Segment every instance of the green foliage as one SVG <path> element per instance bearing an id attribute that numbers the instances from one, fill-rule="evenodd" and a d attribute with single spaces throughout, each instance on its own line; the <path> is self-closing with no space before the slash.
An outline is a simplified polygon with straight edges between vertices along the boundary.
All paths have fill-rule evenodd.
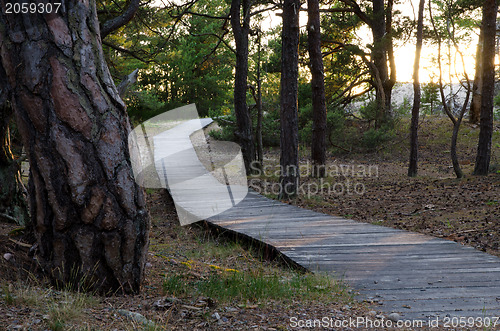
<path id="1" fill-rule="evenodd" d="M 268 54 L 267 59 L 264 59 L 263 66 L 264 71 L 270 73 L 281 73 L 281 58 L 282 54 L 281 47 L 282 49 L 281 37 L 278 35 L 268 41 L 267 48 L 267 52 Z"/>
<path id="2" fill-rule="evenodd" d="M 281 285 L 280 278 L 276 275 L 269 276 L 248 274 L 246 275 L 238 272 L 227 275 L 212 274 L 207 280 L 203 280 L 197 283 L 197 290 L 205 296 L 218 299 L 225 302 L 235 298 L 242 300 L 248 300 L 254 302 L 264 299 L 281 298 L 290 297 L 289 288 Z"/>
<path id="3" fill-rule="evenodd" d="M 303 77 L 299 77 L 298 90 L 298 104 L 299 108 L 304 107 L 309 107 L 312 103 L 312 94 L 311 83 Z"/>
<path id="4" fill-rule="evenodd" d="M 12 305 L 15 303 L 15 299 L 13 295 L 9 286 L 4 286 L 3 289 L 3 296 L 4 302 L 8 305 Z"/>
<path id="5" fill-rule="evenodd" d="M 500 94 L 497 94 L 494 98 L 494 102 L 495 106 L 500 106 Z"/>
<path id="6" fill-rule="evenodd" d="M 303 275 L 295 273 L 289 278 L 279 274 L 266 274 L 262 272 L 239 272 L 235 270 L 221 272 L 214 272 L 205 278 L 194 280 L 178 275 L 167 276 L 163 285 L 165 292 L 174 295 L 199 295 L 211 298 L 221 302 L 230 302 L 235 299 L 244 302 L 258 302 L 271 299 L 288 300 L 315 300 L 322 299 L 328 301 L 333 301 L 340 296 L 344 297 L 348 296 L 346 286 L 325 275 L 319 275 L 309 274 Z"/>
<path id="7" fill-rule="evenodd" d="M 395 130 L 389 125 L 383 125 L 380 129 L 371 128 L 366 131 L 363 136 L 363 143 L 365 147 L 369 149 L 373 149 L 387 142 L 395 137 Z"/>
<path id="8" fill-rule="evenodd" d="M 49 324 L 50 330 L 55 331 L 62 331 L 66 329 L 66 325 L 65 325 L 64 321 L 56 320 L 54 321 L 50 321 Z"/>
<path id="9" fill-rule="evenodd" d="M 326 15 L 322 15 L 321 21 L 322 41 L 322 51 L 325 56 L 323 56 L 325 81 L 325 93 L 328 104 L 337 98 L 341 98 L 340 93 L 347 87 L 351 85 L 357 86 L 364 80 L 368 78 L 367 72 L 364 72 L 364 65 L 358 53 L 363 53 L 358 46 L 354 45 L 353 41 L 356 37 L 355 31 L 362 23 L 358 17 L 353 13 L 347 12 L 339 12 Z M 333 8 L 345 8 L 345 5 L 340 2 L 336 2 L 329 5 Z M 343 97 L 349 97 L 349 92 Z"/>
<path id="10" fill-rule="evenodd" d="M 262 133 L 263 146 L 280 146 L 280 115 L 279 110 L 273 109 L 264 114 L 263 118 Z M 253 122 L 256 123 L 256 121 Z"/>
<path id="11" fill-rule="evenodd" d="M 262 132 L 263 146 L 279 146 L 280 142 L 280 116 L 279 109 L 269 109 L 263 113 Z M 236 118 L 233 111 L 228 115 L 219 117 L 218 112 L 211 111 L 209 114 L 216 120 L 221 129 L 219 130 L 214 130 L 209 133 L 214 139 L 226 141 L 237 141 L 235 134 L 236 128 Z M 256 132 L 256 127 L 257 123 L 256 116 L 257 116 L 256 111 L 252 112 L 253 118 L 254 132 Z"/>
<path id="12" fill-rule="evenodd" d="M 439 105 L 440 100 L 439 93 L 439 87 L 437 83 L 432 81 L 422 85 L 422 109 L 425 114 L 435 114 L 436 106 Z"/>
<path id="13" fill-rule="evenodd" d="M 110 43 L 133 52 L 135 57 L 127 53 L 121 53 L 110 47 L 104 45 L 104 51 L 111 73 L 118 84 L 119 78 L 128 74 L 136 68 L 140 68 L 138 81 L 125 98 L 131 115 L 138 121 L 147 119 L 159 113 L 187 104 L 196 103 L 199 112 L 202 116 L 207 115 L 209 109 L 219 108 L 232 102 L 232 95 L 234 55 L 226 46 L 217 46 L 220 42 L 217 36 L 221 34 L 221 21 L 193 15 L 184 15 L 182 21 L 176 23 L 174 16 L 177 10 L 182 11 L 182 8 L 171 8 L 161 9 L 144 4 L 131 23 L 120 29 L 105 40 Z M 190 11 L 217 16 L 226 15 L 227 3 L 222 0 L 214 1 L 202 0 L 190 7 Z M 105 5 L 101 11 L 109 10 Z"/>
<path id="14" fill-rule="evenodd" d="M 40 314 L 45 316 L 44 321 L 50 330 L 66 330 L 73 329 L 72 324 L 83 316 L 85 311 L 92 307 L 96 306 L 98 302 L 97 298 L 88 294 L 69 291 L 58 291 L 48 288 L 42 288 L 39 286 L 29 286 L 18 283 L 1 285 L 4 293 L 4 300 L 5 304 L 26 307 L 26 309 L 36 311 Z"/>
<path id="15" fill-rule="evenodd" d="M 407 115 L 411 113 L 412 107 L 414 105 L 412 105 L 407 97 L 404 97 L 402 103 L 396 106 L 393 106 L 393 113 L 394 117 L 399 118 Z"/>
<path id="16" fill-rule="evenodd" d="M 329 105 L 327 111 L 327 137 L 335 141 L 344 134 L 344 129 L 345 115 L 343 109 Z M 302 144 L 309 145 L 311 144 L 312 134 L 312 123 L 313 125 L 312 117 L 313 109 L 311 104 L 309 104 L 299 109 L 299 139 Z"/>
<path id="17" fill-rule="evenodd" d="M 362 118 L 368 121 L 375 121 L 379 112 L 379 109 L 377 104 L 375 100 L 370 100 L 361 106 L 359 110 L 361 117 Z"/>
<path id="18" fill-rule="evenodd" d="M 494 98 L 494 105 L 496 106 L 493 111 L 494 119 L 498 121 L 499 119 L 500 121 L 500 108 L 496 108 L 499 107 L 500 107 L 500 94 L 497 94 Z"/>
<path id="19" fill-rule="evenodd" d="M 175 296 L 180 296 L 184 295 L 188 293 L 189 287 L 189 285 L 181 275 L 167 275 L 163 283 L 163 288 L 166 292 L 171 294 Z"/>
<path id="20" fill-rule="evenodd" d="M 489 172 L 492 173 L 500 174 L 500 161 L 499 157 L 500 153 L 500 143 L 494 143 L 493 147 L 492 145 L 491 161 L 490 165 Z M 498 133 L 494 133 L 493 136 L 493 141 L 497 140 L 498 136 L 500 136 Z"/>
<path id="21" fill-rule="evenodd" d="M 235 134 L 236 128 L 236 118 L 234 112 L 231 112 L 231 114 L 223 117 L 221 116 L 211 116 L 217 123 L 221 129 L 219 130 L 213 130 L 208 133 L 213 138 L 217 140 L 228 141 L 232 141 L 236 142 L 236 138 Z"/>
<path id="22" fill-rule="evenodd" d="M 128 113 L 131 118 L 133 123 L 140 123 L 145 121 L 148 119 L 160 114 L 166 110 L 166 106 L 157 96 L 154 91 L 148 90 L 141 90 L 143 91 L 138 91 L 130 95 L 126 100 Z"/>

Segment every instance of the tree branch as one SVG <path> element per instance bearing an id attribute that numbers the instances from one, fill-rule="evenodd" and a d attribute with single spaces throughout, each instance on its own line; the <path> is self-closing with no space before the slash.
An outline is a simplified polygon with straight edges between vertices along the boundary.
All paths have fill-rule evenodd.
<path id="1" fill-rule="evenodd" d="M 133 52 L 129 50 L 113 44 L 113 43 L 106 41 L 103 40 L 102 43 L 107 46 L 112 48 L 120 52 L 131 56 L 132 57 L 145 63 L 149 63 L 154 62 L 151 60 L 147 60 L 137 55 Z"/>
<path id="2" fill-rule="evenodd" d="M 101 27 L 101 39 L 104 40 L 110 33 L 126 24 L 131 21 L 138 9 L 140 4 L 140 0 L 130 0 L 127 9 L 119 16 L 109 20 L 103 23 Z"/>
<path id="3" fill-rule="evenodd" d="M 228 32 L 227 30 L 223 30 L 226 32 L 221 36 L 220 36 L 214 33 L 196 34 L 190 34 L 193 36 L 212 36 L 217 38 L 218 40 L 219 38 L 219 42 L 217 46 L 217 47 L 219 46 L 221 42 L 232 52 L 236 54 L 236 52 L 223 38 Z"/>
<path id="4" fill-rule="evenodd" d="M 361 10 L 359 4 L 352 0 L 339 0 L 343 3 L 352 8 L 353 12 L 364 22 L 370 26 L 372 26 L 373 23 L 369 16 Z"/>
<path id="5" fill-rule="evenodd" d="M 357 76 L 354 79 L 339 95 L 335 97 L 333 101 L 334 101 L 338 100 L 342 98 L 355 87 L 360 85 L 363 83 L 369 83 L 369 81 L 365 80 L 358 81 L 361 77 L 367 74 L 368 72 L 367 73 L 366 71 L 361 73 Z M 344 98 L 347 99 L 351 99 L 354 97 L 348 96 Z M 368 91 L 364 91 L 359 95 L 361 95 L 367 92 Z"/>
<path id="6" fill-rule="evenodd" d="M 6 214 L 0 213 L 0 218 L 3 218 L 9 221 L 12 221 L 17 223 L 17 219 L 11 216 Z"/>
<path id="7" fill-rule="evenodd" d="M 128 90 L 129 86 L 133 85 L 137 80 L 138 74 L 138 70 L 140 69 L 135 69 L 133 72 L 123 78 L 119 85 L 117 87 L 118 92 L 121 98 L 123 98 Z"/>
<path id="8" fill-rule="evenodd" d="M 207 14 L 198 13 L 189 11 L 186 11 L 182 13 L 185 14 L 189 14 L 195 16 L 203 17 L 213 19 L 223 20 L 227 20 L 229 17 L 229 13 L 224 16 L 215 16 Z"/>
<path id="9" fill-rule="evenodd" d="M 320 9 L 320 12 L 323 13 L 341 13 L 350 12 L 355 13 L 355 10 L 352 8 L 330 8 L 328 9 Z"/>
<path id="10" fill-rule="evenodd" d="M 275 4 L 274 6 L 269 7 L 257 10 L 255 12 L 251 12 L 250 15 L 251 16 L 253 16 L 267 11 L 276 9 L 279 6 Z"/>

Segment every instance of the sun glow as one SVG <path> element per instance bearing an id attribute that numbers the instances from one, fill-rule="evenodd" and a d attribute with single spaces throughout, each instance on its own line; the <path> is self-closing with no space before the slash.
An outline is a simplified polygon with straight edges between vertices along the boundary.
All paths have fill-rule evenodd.
<path id="1" fill-rule="evenodd" d="M 474 77 L 475 69 L 475 55 L 477 40 L 469 46 L 463 45 L 460 51 L 463 55 L 463 63 L 460 55 L 453 47 L 449 55 L 446 47 L 442 47 L 441 57 L 442 75 L 443 82 L 455 82 L 465 79 L 465 73 L 471 81 Z M 422 50 L 420 62 L 419 79 L 421 83 L 437 82 L 439 78 L 438 51 L 437 46 L 424 44 Z M 397 76 L 397 82 L 413 82 L 413 67 L 415 56 L 415 46 L 410 44 L 395 50 L 395 57 Z M 451 66 L 449 60 L 451 58 Z"/>

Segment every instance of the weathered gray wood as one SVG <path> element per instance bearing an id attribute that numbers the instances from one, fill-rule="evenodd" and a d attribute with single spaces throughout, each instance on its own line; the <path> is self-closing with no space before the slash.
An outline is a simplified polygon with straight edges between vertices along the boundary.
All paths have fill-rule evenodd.
<path id="1" fill-rule="evenodd" d="M 434 316 L 463 316 L 467 317 L 488 316 L 500 316 L 500 305 L 495 292 L 500 296 L 500 259 L 454 242 L 394 229 L 311 213 L 285 204 L 278 207 L 275 202 L 266 205 L 263 197 L 259 199 L 252 195 L 252 201 L 241 208 L 236 207 L 208 220 L 212 223 L 233 230 L 275 246 L 281 252 L 299 264 L 313 271 L 328 272 L 351 283 L 360 293 L 360 298 L 376 297 L 381 304 L 378 308 L 389 312 L 398 312 L 406 319 L 428 318 Z M 253 203 L 263 207 L 252 208 Z"/>
<path id="2" fill-rule="evenodd" d="M 265 198 L 250 190 L 244 199 L 230 209 L 207 219 L 208 224 L 257 240 L 274 247 L 285 256 L 300 265 L 314 272 L 325 272 L 348 282 L 360 293 L 359 298 L 379 302 L 377 308 L 388 313 L 397 312 L 405 319 L 427 319 L 447 316 L 479 317 L 490 316 L 500 316 L 500 259 L 453 242 L 424 235 L 355 221 L 314 212 Z M 200 175 L 201 163 L 192 154 L 179 152 L 179 164 L 183 164 L 187 173 L 180 171 L 168 174 L 169 180 L 181 183 L 193 174 Z M 213 201 L 210 192 L 198 192 L 197 187 L 186 186 L 183 194 L 178 194 L 178 201 L 197 199 L 202 206 L 205 201 Z M 165 172 L 159 172 L 161 176 L 165 176 Z"/>
<path id="3" fill-rule="evenodd" d="M 267 207 L 267 219 L 265 207 L 252 210 L 251 203 L 237 211 L 229 210 L 208 220 L 210 222 L 253 237 L 275 246 L 285 255 L 301 265 L 313 271 L 328 272 L 349 282 L 359 290 L 362 298 L 377 297 L 382 304 L 378 307 L 388 312 L 398 312 L 405 318 L 426 318 L 434 316 L 500 316 L 500 305 L 495 292 L 500 296 L 500 259 L 450 241 L 438 239 L 419 234 L 337 218 L 329 218 L 314 212 L 308 218 L 308 213 L 284 204 L 278 208 L 274 202 Z M 260 200 L 252 197 L 252 204 Z M 384 286 L 393 288 L 384 290 L 379 289 Z M 428 283 L 441 285 L 432 287 Z M 258 202 L 265 206 L 264 202 Z"/>

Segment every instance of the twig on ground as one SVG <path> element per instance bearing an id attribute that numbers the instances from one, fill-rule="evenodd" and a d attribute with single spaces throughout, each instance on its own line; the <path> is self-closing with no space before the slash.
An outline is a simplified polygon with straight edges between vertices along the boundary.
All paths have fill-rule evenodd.
<path id="1" fill-rule="evenodd" d="M 6 214 L 0 213 L 0 218 L 3 218 L 7 220 L 12 221 L 17 223 L 17 219 L 11 216 Z"/>

